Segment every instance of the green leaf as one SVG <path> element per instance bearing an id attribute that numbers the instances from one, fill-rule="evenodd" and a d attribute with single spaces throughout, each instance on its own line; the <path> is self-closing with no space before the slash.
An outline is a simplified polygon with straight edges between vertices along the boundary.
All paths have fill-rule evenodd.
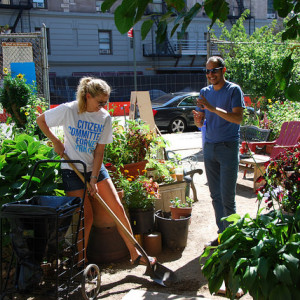
<path id="1" fill-rule="evenodd" d="M 298 83 L 293 83 L 289 85 L 285 92 L 285 96 L 291 101 L 300 101 L 300 84 Z"/>
<path id="2" fill-rule="evenodd" d="M 292 9 L 293 8 L 293 4 L 289 1 L 285 0 L 273 0 L 273 5 L 275 10 L 277 10 L 279 16 L 283 18 L 285 18 Z"/>
<path id="3" fill-rule="evenodd" d="M 37 152 L 39 149 L 41 145 L 40 142 L 35 141 L 31 143 L 29 143 L 27 150 L 29 156 L 30 156 Z"/>
<path id="4" fill-rule="evenodd" d="M 31 181 L 39 183 L 41 182 L 40 178 L 33 176 L 31 179 Z M 27 180 L 29 180 L 31 176 L 27 175 L 25 176 L 20 177 Z"/>
<path id="5" fill-rule="evenodd" d="M 282 265 L 276 264 L 274 271 L 274 273 L 277 278 L 280 282 L 285 283 L 289 285 L 293 284 L 292 283 L 292 280 L 290 274 L 290 272 L 285 265 Z"/>
<path id="6" fill-rule="evenodd" d="M 148 3 L 153 1 L 149 0 L 138 0 L 137 3 L 138 7 L 134 22 L 134 23 L 138 23 L 136 22 L 140 21 L 144 14 L 148 4 L 150 4 Z"/>
<path id="7" fill-rule="evenodd" d="M 260 256 L 261 250 L 262 250 L 264 246 L 264 242 L 261 240 L 260 240 L 257 246 L 251 248 L 251 254 L 256 258 L 258 258 Z"/>
<path id="8" fill-rule="evenodd" d="M 172 37 L 176 31 L 180 24 L 178 22 L 173 28 L 171 32 L 171 35 L 170 36 Z M 179 39 L 181 38 L 180 36 Z"/>
<path id="9" fill-rule="evenodd" d="M 250 290 L 252 287 L 257 275 L 257 266 L 247 266 L 246 270 L 243 277 L 243 281 L 247 289 Z"/>
<path id="10" fill-rule="evenodd" d="M 269 297 L 270 300 L 292 300 L 291 295 L 289 289 L 286 285 L 282 284 L 278 284 L 272 289 L 270 294 Z"/>
<path id="11" fill-rule="evenodd" d="M 257 271 L 260 276 L 262 279 L 266 279 L 267 277 L 268 272 L 269 268 L 269 264 L 268 260 L 264 257 L 260 257 L 258 260 L 258 266 Z"/>
<path id="12" fill-rule="evenodd" d="M 21 151 L 26 151 L 27 149 L 27 144 L 24 140 L 22 141 L 21 141 L 17 143 L 16 144 L 17 149 Z"/>
<path id="13" fill-rule="evenodd" d="M 165 21 L 160 21 L 157 27 L 157 31 L 156 32 L 157 36 L 156 40 L 157 44 L 163 44 L 166 39 L 167 35 L 167 22 Z"/>
<path id="14" fill-rule="evenodd" d="M 218 292 L 223 282 L 223 279 L 225 279 L 221 276 L 213 276 L 209 279 L 208 284 L 209 282 L 209 290 L 211 294 L 216 293 Z"/>
<path id="15" fill-rule="evenodd" d="M 210 27 L 210 29 L 218 18 L 221 22 L 225 22 L 229 13 L 229 7 L 228 3 L 224 0 L 206 0 L 204 4 L 205 11 L 207 15 L 212 21 Z"/>
<path id="16" fill-rule="evenodd" d="M 233 222 L 234 225 L 238 220 L 242 219 L 241 218 L 240 215 L 236 214 L 232 214 L 224 219 L 228 222 Z"/>
<path id="17" fill-rule="evenodd" d="M 121 5 L 116 8 L 114 16 L 116 26 L 120 33 L 122 34 L 126 33 L 133 27 L 136 13 L 136 10 L 135 1 L 132 1 L 128 3 L 128 0 L 124 0 Z M 125 4 L 127 3 L 128 5 Z"/>
<path id="18" fill-rule="evenodd" d="M 204 258 L 208 257 L 208 256 L 210 253 L 210 249 L 207 249 L 210 247 L 205 247 L 205 248 L 199 259 L 200 260 Z"/>
<path id="19" fill-rule="evenodd" d="M 101 11 L 104 12 L 105 12 L 110 9 L 113 4 L 119 0 L 106 0 L 102 3 L 101 7 Z"/>
<path id="20" fill-rule="evenodd" d="M 152 27 L 154 23 L 154 21 L 150 19 L 145 21 L 144 21 L 141 27 L 141 32 L 142 40 L 144 40 L 148 34 Z"/>

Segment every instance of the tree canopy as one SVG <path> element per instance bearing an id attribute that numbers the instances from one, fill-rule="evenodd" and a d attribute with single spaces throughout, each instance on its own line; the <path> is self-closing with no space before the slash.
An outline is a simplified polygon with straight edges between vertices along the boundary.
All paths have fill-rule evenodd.
<path id="1" fill-rule="evenodd" d="M 115 23 L 117 28 L 121 34 L 127 33 L 135 24 L 142 20 L 143 22 L 141 29 L 142 38 L 145 38 L 155 22 L 153 17 L 157 18 L 158 22 L 156 31 L 157 37 L 157 42 L 162 42 L 168 34 L 168 26 L 172 24 L 171 36 L 179 29 L 182 36 L 193 19 L 198 13 L 203 6 L 207 15 L 211 20 L 210 28 L 218 20 L 222 22 L 226 22 L 229 12 L 229 5 L 227 0 L 205 0 L 203 5 L 199 3 L 201 1 L 197 1 L 191 8 L 187 9 L 185 4 L 185 0 L 165 0 L 165 12 L 161 14 L 157 13 L 153 13 L 145 16 L 148 4 L 153 3 L 153 0 L 122 0 L 115 10 Z M 299 38 L 300 34 L 299 13 L 300 14 L 300 0 L 273 0 L 273 5 L 280 18 L 285 18 L 290 14 L 290 19 L 282 36 L 283 40 L 290 39 L 295 39 Z M 105 0 L 100 8 L 104 12 L 111 8 L 118 0 Z"/>
<path id="2" fill-rule="evenodd" d="M 187 9 L 185 4 L 185 0 L 164 0 L 164 12 L 147 14 L 147 5 L 153 3 L 153 0 L 105 0 L 100 8 L 104 12 L 111 8 L 114 4 L 118 4 L 114 14 L 115 22 L 117 28 L 121 34 L 125 34 L 136 24 L 142 20 L 141 33 L 144 40 L 155 23 L 156 27 L 156 42 L 159 44 L 165 41 L 169 33 L 168 26 L 172 26 L 170 33 L 172 37 L 175 32 L 179 32 L 179 37 L 183 36 L 189 25 L 199 12 L 203 5 L 208 17 L 211 19 L 210 30 L 216 21 L 225 22 L 229 14 L 229 3 L 225 0 L 206 0 L 201 4 L 197 1 L 193 6 Z M 291 100 L 300 101 L 300 87 L 299 82 L 292 81 L 292 71 L 295 67 L 295 62 L 293 58 L 294 50 L 299 47 L 300 27 L 299 21 L 300 15 L 300 0 L 273 0 L 274 11 L 277 11 L 279 17 L 285 18 L 285 28 L 281 35 L 282 41 L 289 40 L 295 40 L 299 43 L 290 49 L 289 54 L 286 54 L 283 60 L 278 62 L 280 66 L 275 74 L 274 78 L 270 78 L 267 82 L 266 93 L 267 97 L 273 97 L 278 89 L 284 93 L 285 97 Z"/>

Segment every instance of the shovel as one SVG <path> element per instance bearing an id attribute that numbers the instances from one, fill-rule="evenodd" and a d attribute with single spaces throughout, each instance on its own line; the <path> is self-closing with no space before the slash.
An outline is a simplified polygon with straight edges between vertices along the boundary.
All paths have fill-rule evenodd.
<path id="1" fill-rule="evenodd" d="M 145 259 L 147 266 L 145 273 L 145 275 L 150 276 L 153 281 L 163 286 L 168 287 L 177 281 L 175 273 L 161 264 L 157 262 L 155 264 L 151 265 L 148 257 L 145 251 L 139 244 L 134 237 L 122 223 L 111 209 L 101 197 L 97 192 L 94 197 L 96 198 L 106 211 L 112 217 L 116 224 L 121 230 L 128 238 L 135 247 L 141 254 Z M 80 178 L 85 183 L 84 177 L 78 170 L 74 164 L 68 163 L 70 166 Z M 62 157 L 67 160 L 70 160 L 66 153 Z M 91 185 L 87 182 L 88 187 Z"/>

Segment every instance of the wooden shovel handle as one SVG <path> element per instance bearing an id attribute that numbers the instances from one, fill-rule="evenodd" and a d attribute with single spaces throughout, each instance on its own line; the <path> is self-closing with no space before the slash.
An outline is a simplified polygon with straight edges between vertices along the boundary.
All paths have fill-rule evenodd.
<path id="1" fill-rule="evenodd" d="M 97 192 L 94 196 L 108 213 L 112 217 L 116 224 L 121 230 L 129 239 L 134 246 L 139 250 L 146 261 L 148 266 L 150 266 L 150 262 L 148 257 L 144 249 L 142 248 L 134 237 L 119 219 L 107 204 L 101 197 Z M 79 177 L 85 183 L 85 179 L 81 172 L 80 172 L 74 164 L 69 162 L 69 165 Z M 66 160 L 70 160 L 70 159 L 66 153 L 64 153 L 63 158 Z M 88 188 L 90 188 L 90 184 L 88 181 L 87 184 Z"/>

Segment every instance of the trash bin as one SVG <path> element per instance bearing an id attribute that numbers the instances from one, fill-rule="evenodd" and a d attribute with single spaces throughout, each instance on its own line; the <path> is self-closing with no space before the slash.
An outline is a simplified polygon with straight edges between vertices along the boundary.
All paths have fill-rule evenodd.
<path id="1" fill-rule="evenodd" d="M 58 251 L 59 241 L 63 239 L 71 222 L 73 213 L 82 206 L 82 199 L 78 197 L 39 196 L 35 196 L 29 199 L 5 204 L 1 207 L 1 219 L 6 217 L 10 225 L 10 235 L 13 249 L 17 259 L 16 276 L 16 283 L 18 290 L 23 291 L 33 290 L 40 281 L 42 275 L 41 264 L 44 257 L 50 253 L 54 254 Z"/>

